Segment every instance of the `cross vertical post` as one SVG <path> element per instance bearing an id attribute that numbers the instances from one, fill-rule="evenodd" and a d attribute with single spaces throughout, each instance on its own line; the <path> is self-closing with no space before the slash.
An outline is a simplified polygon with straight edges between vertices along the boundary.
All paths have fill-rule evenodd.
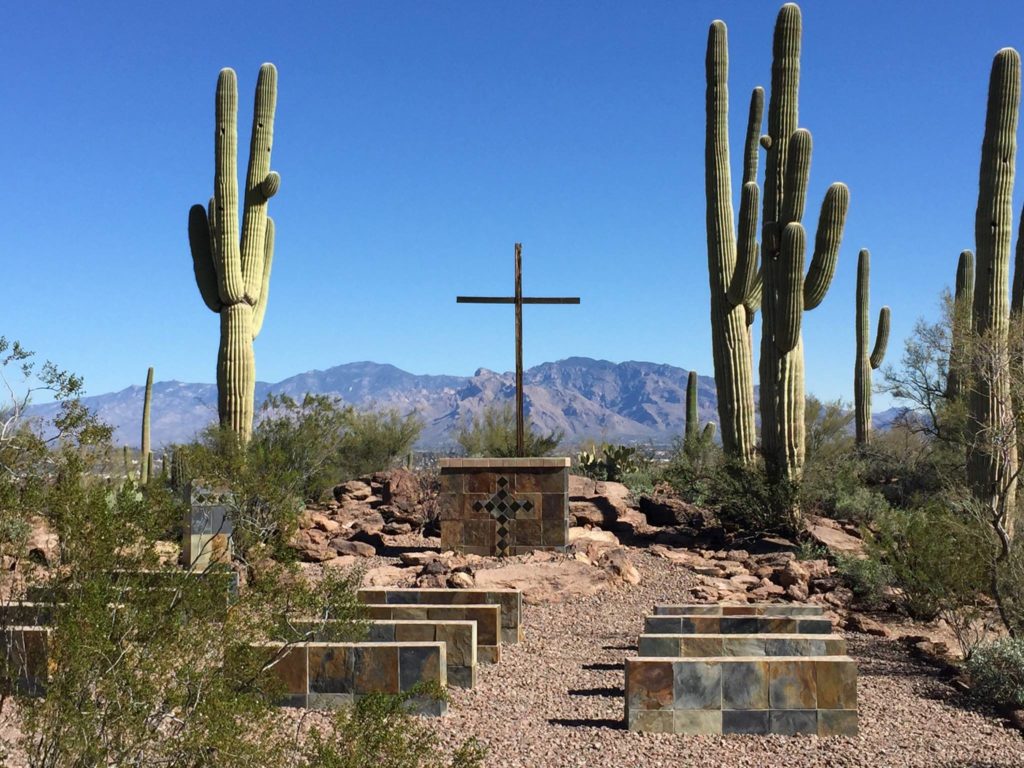
<path id="1" fill-rule="evenodd" d="M 522 291 L 522 243 L 515 243 L 515 271 L 514 296 L 507 297 L 456 296 L 457 303 L 485 304 L 514 304 L 515 311 L 516 395 L 516 457 L 525 457 L 525 410 L 522 335 L 522 309 L 524 304 L 580 304 L 580 297 L 524 297 Z"/>

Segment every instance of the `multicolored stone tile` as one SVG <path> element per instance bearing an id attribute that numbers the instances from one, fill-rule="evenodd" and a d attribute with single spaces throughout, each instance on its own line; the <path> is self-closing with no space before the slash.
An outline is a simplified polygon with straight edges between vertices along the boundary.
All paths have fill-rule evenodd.
<path id="1" fill-rule="evenodd" d="M 810 709 L 817 707 L 815 663 L 804 659 L 788 659 L 770 658 L 768 662 L 769 666 L 769 704 L 772 709 Z"/>
<path id="2" fill-rule="evenodd" d="M 673 709 L 722 709 L 722 665 L 716 660 L 686 660 L 686 662 L 670 664 L 673 676 Z"/>

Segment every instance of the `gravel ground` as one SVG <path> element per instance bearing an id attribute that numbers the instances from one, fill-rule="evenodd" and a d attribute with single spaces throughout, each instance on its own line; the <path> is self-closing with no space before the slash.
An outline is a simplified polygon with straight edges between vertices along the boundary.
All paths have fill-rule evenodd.
<path id="1" fill-rule="evenodd" d="M 759 736 L 699 737 L 632 733 L 624 729 L 624 657 L 633 655 L 644 616 L 656 602 L 687 600 L 688 571 L 635 549 L 631 554 L 644 579 L 638 586 L 560 604 L 524 606 L 525 642 L 504 648 L 501 664 L 481 666 L 475 690 L 453 689 L 449 715 L 436 723 L 443 741 L 449 747 L 474 734 L 491 748 L 486 768 L 528 767 L 533 768 L 591 767 L 768 766 L 918 766 L 923 767 L 1024 766 L 1024 735 L 977 711 L 929 667 L 910 658 L 899 644 L 863 635 L 848 635 L 849 648 L 859 667 L 860 736 L 853 738 L 836 738 Z"/>

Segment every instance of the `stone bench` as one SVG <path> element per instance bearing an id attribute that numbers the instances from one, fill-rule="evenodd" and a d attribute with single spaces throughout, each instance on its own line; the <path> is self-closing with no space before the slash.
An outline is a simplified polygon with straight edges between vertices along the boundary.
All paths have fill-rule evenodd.
<path id="1" fill-rule="evenodd" d="M 378 621 L 468 621 L 476 623 L 477 643 L 477 660 L 482 663 L 498 663 L 501 654 L 500 635 L 501 607 L 497 605 L 427 605 L 372 604 L 363 606 L 368 619 Z"/>
<path id="2" fill-rule="evenodd" d="M 751 657 L 794 656 L 843 656 L 847 654 L 846 640 L 838 635 L 784 634 L 744 635 L 732 634 L 644 634 L 639 637 L 638 657 L 718 657 L 747 656 Z"/>
<path id="3" fill-rule="evenodd" d="M 446 645 L 440 642 L 364 643 L 304 642 L 294 644 L 282 651 L 283 643 L 259 643 L 252 646 L 271 655 L 282 654 L 268 669 L 283 686 L 281 705 L 314 709 L 327 709 L 350 705 L 367 694 L 405 694 L 419 684 L 434 684 L 443 688 L 447 684 Z M 440 716 L 447 712 L 447 702 L 427 696 L 415 696 L 410 701 L 411 710 L 418 714 Z"/>
<path id="4" fill-rule="evenodd" d="M 626 719 L 629 730 L 686 734 L 802 734 L 855 736 L 857 732 L 856 664 L 849 656 L 827 657 L 716 657 L 695 659 L 633 658 L 626 659 Z"/>
<path id="5" fill-rule="evenodd" d="M 45 694 L 49 673 L 49 663 L 48 654 L 50 629 L 38 626 L 5 626 L 0 631 L 0 693 L 6 695 L 15 692 L 28 696 L 41 696 Z"/>
<path id="6" fill-rule="evenodd" d="M 660 635 L 684 635 L 699 634 L 703 635 L 728 634 L 754 635 L 759 634 L 814 634 L 829 635 L 833 633 L 833 626 L 831 620 L 819 617 L 753 616 L 675 615 L 655 615 L 645 617 L 643 634 Z"/>
<path id="7" fill-rule="evenodd" d="M 717 604 L 695 603 L 693 604 L 659 605 L 654 606 L 654 615 L 683 616 L 728 616 L 732 615 L 751 616 L 802 616 L 811 617 L 823 615 L 823 610 L 821 606 L 811 605 L 776 603 L 723 603 Z"/>
<path id="8" fill-rule="evenodd" d="M 369 622 L 366 641 L 375 643 L 388 642 L 443 642 L 446 647 L 447 669 L 447 681 L 450 686 L 471 688 L 475 685 L 477 665 L 477 624 L 473 621 L 413 620 L 377 620 Z M 304 621 L 292 622 L 292 626 L 302 634 L 310 633 L 309 641 L 322 642 L 333 640 L 331 626 L 334 622 L 328 621 Z"/>
<path id="9" fill-rule="evenodd" d="M 31 601 L 0 603 L 0 628 L 20 626 L 48 626 L 54 624 L 54 613 L 59 608 L 59 604 L 46 601 L 41 602 Z"/>
<path id="10" fill-rule="evenodd" d="M 492 604 L 501 606 L 501 642 L 509 644 L 519 643 L 522 638 L 522 592 L 515 589 L 491 589 L 493 590 L 427 588 L 423 589 L 401 588 L 364 588 L 357 591 L 357 597 L 361 602 L 370 604 L 433 605 L 459 605 Z"/>

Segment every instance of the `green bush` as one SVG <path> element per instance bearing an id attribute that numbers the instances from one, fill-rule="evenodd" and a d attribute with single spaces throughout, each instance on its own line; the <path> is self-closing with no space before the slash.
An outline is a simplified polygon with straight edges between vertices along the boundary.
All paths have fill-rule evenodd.
<path id="1" fill-rule="evenodd" d="M 1024 639 L 1004 638 L 994 643 L 979 647 L 966 662 L 966 667 L 973 685 L 973 692 L 980 698 L 992 704 L 1013 709 L 1024 709 Z"/>
<path id="2" fill-rule="evenodd" d="M 603 442 L 598 444 L 592 442 L 587 449 L 581 450 L 576 456 L 576 470 L 585 476 L 592 479 L 613 482 L 626 482 L 626 478 L 630 478 L 638 487 L 650 485 L 653 489 L 652 462 L 650 456 L 637 447 Z"/>
<path id="3" fill-rule="evenodd" d="M 892 585 L 894 578 L 891 568 L 874 557 L 858 557 L 839 554 L 836 558 L 836 568 L 845 585 L 852 591 L 856 599 L 867 608 L 874 609 L 883 607 L 886 603 L 885 590 Z"/>
<path id="4" fill-rule="evenodd" d="M 934 619 L 943 610 L 973 604 L 979 594 L 986 592 L 990 584 L 991 538 L 989 532 L 975 520 L 957 515 L 940 499 L 928 505 L 908 510 L 890 510 L 876 520 L 877 531 L 868 539 L 868 553 L 887 567 L 892 575 L 893 584 L 901 589 L 903 606 L 912 618 L 928 621 Z"/>
<path id="5" fill-rule="evenodd" d="M 507 403 L 502 406 L 488 406 L 480 416 L 475 416 L 462 424 L 457 431 L 456 440 L 466 455 L 473 457 L 516 457 L 516 416 L 512 405 Z M 527 420 L 524 433 L 525 455 L 531 457 L 542 457 L 550 454 L 557 449 L 564 436 L 562 430 L 555 430 L 546 435 L 535 432 Z"/>
<path id="6" fill-rule="evenodd" d="M 734 462 L 725 462 L 717 472 L 711 473 L 708 491 L 709 501 L 723 527 L 731 531 L 762 532 L 776 531 L 787 533 L 795 532 L 794 510 L 797 504 L 797 488 L 786 481 L 772 482 L 760 467 L 749 468 Z"/>

